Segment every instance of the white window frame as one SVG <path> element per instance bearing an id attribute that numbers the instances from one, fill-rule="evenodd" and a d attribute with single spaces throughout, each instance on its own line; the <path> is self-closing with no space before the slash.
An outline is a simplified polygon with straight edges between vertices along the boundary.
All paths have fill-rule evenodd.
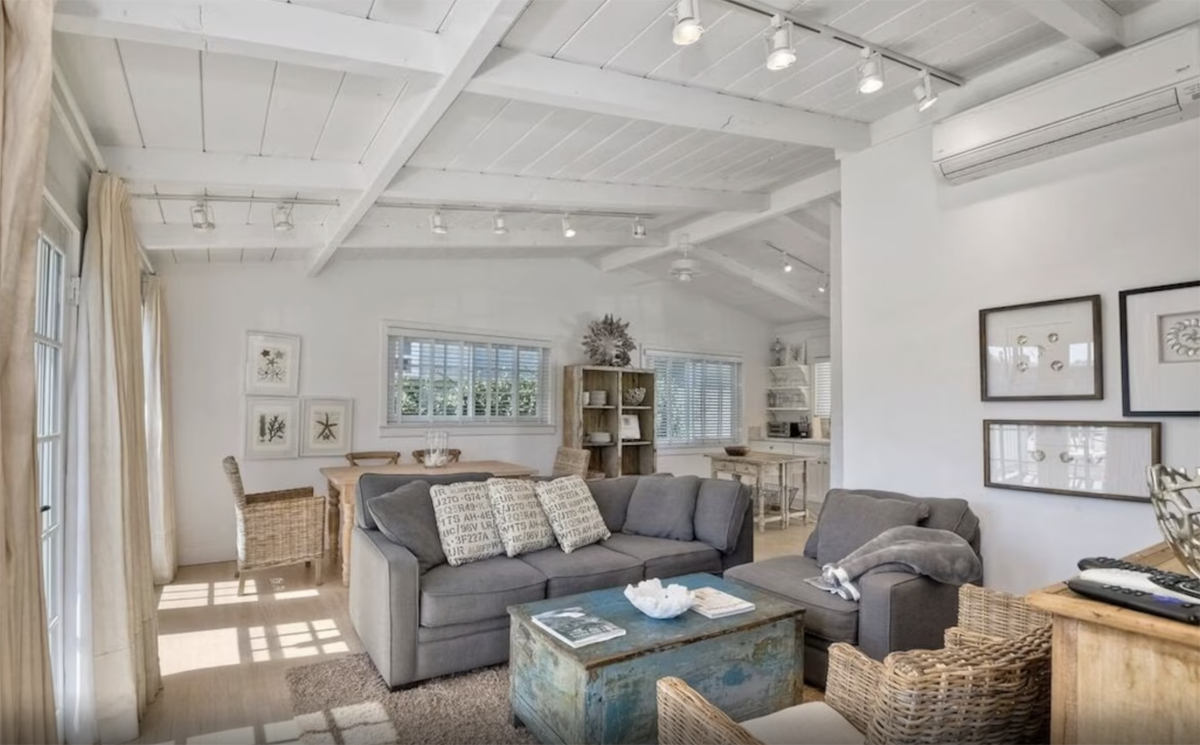
<path id="1" fill-rule="evenodd" d="M 381 437 L 412 437 L 431 429 L 444 429 L 453 436 L 550 434 L 557 430 L 558 375 L 555 361 L 553 341 L 545 338 L 513 336 L 490 331 L 399 321 L 384 321 L 381 326 L 380 346 L 381 354 L 380 377 L 379 429 Z M 390 396 L 389 339 L 397 335 L 405 336 L 432 337 L 441 340 L 534 347 L 543 349 L 545 369 L 543 378 L 546 384 L 544 416 L 536 420 L 480 421 L 467 417 L 458 422 L 445 419 L 388 422 L 388 407 Z"/>
<path id="2" fill-rule="evenodd" d="M 653 358 L 676 358 L 688 360 L 735 364 L 737 368 L 733 398 L 736 408 L 736 417 L 731 438 L 690 440 L 686 442 L 672 442 L 655 434 L 656 445 L 659 450 L 676 451 L 702 451 L 729 444 L 739 444 L 744 440 L 745 430 L 745 364 L 742 356 L 723 353 L 715 353 L 699 351 L 689 351 L 647 347 L 642 350 L 643 366 L 648 369 L 655 370 Z M 660 381 L 656 373 L 655 391 L 657 395 L 666 389 Z M 655 405 L 656 421 L 659 411 L 660 403 L 656 400 Z"/>

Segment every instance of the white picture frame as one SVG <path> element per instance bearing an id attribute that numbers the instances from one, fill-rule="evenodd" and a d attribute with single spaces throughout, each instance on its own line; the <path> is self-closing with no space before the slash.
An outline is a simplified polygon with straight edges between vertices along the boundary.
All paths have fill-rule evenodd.
<path id="1" fill-rule="evenodd" d="M 1122 291 L 1119 295 L 1121 338 L 1122 400 L 1123 415 L 1131 417 L 1200 416 L 1200 280 L 1181 283 Z"/>
<path id="2" fill-rule="evenodd" d="M 294 335 L 248 330 L 246 344 L 245 375 L 245 394 L 259 396 L 297 396 L 299 392 L 301 337 Z"/>
<path id="3" fill-rule="evenodd" d="M 296 458 L 298 454 L 299 432 L 299 400 L 295 398 L 269 397 L 247 397 L 245 407 L 244 452 L 245 459 L 283 459 Z"/>
<path id="4" fill-rule="evenodd" d="M 351 451 L 353 432 L 353 399 L 345 398 L 331 398 L 307 397 L 302 400 L 300 444 L 300 456 L 305 457 L 340 456 Z"/>
<path id="5" fill-rule="evenodd" d="M 986 309 L 979 311 L 980 346 L 981 401 L 1000 401 L 1094 400 L 1103 398 L 1103 342 L 1100 295 L 1087 296 Z"/>
<path id="6" fill-rule="evenodd" d="M 620 416 L 619 431 L 619 439 L 623 441 L 637 441 L 641 440 L 641 433 L 639 417 L 635 414 L 624 414 Z"/>

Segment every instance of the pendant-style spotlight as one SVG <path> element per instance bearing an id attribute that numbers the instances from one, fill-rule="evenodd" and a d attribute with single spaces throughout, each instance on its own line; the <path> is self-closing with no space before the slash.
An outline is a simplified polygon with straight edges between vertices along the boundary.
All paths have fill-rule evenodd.
<path id="1" fill-rule="evenodd" d="M 199 200 L 191 209 L 192 228 L 206 232 L 211 231 L 215 228 L 215 224 L 211 208 L 205 200 Z"/>
<path id="2" fill-rule="evenodd" d="M 497 235 L 504 235 L 509 232 L 504 217 L 498 209 L 493 215 L 493 232 Z"/>
<path id="3" fill-rule="evenodd" d="M 931 78 L 928 71 L 922 71 L 922 78 L 921 83 L 913 89 L 913 94 L 916 99 L 918 112 L 924 112 L 935 104 L 938 100 L 938 96 L 932 89 Z"/>
<path id="4" fill-rule="evenodd" d="M 431 216 L 430 221 L 431 230 L 434 234 L 443 235 L 448 233 L 448 228 L 438 207 Z"/>
<path id="5" fill-rule="evenodd" d="M 858 90 L 862 93 L 867 94 L 879 91 L 884 86 L 884 72 L 882 56 L 879 52 L 874 52 L 865 46 L 862 50 L 862 59 L 858 65 Z"/>
<path id="6" fill-rule="evenodd" d="M 632 227 L 632 236 L 637 239 L 642 239 L 646 238 L 647 234 L 646 226 L 642 221 L 640 217 L 636 217 Z"/>
<path id="7" fill-rule="evenodd" d="M 783 269 L 784 273 L 789 273 L 793 271 L 793 266 L 789 258 L 784 258 Z"/>
<path id="8" fill-rule="evenodd" d="M 292 218 L 292 205 L 288 203 L 281 203 L 272 210 L 272 218 L 274 229 L 280 232 L 285 232 L 290 231 L 295 227 Z"/>
<path id="9" fill-rule="evenodd" d="M 572 227 L 569 214 L 564 214 L 562 218 L 562 231 L 565 238 L 573 238 L 576 234 L 576 230 Z"/>
<path id="10" fill-rule="evenodd" d="M 675 44 L 681 46 L 693 44 L 700 39 L 705 30 L 701 22 L 699 11 L 699 0 L 678 0 L 675 6 L 674 13 L 676 20 L 672 33 L 672 39 Z"/>
<path id="11" fill-rule="evenodd" d="M 779 15 L 774 15 L 772 21 L 771 30 L 768 37 L 768 53 L 766 66 L 769 70 L 776 71 L 788 68 L 796 62 L 796 55 L 792 48 L 792 42 L 791 33 L 792 25 L 790 21 L 786 21 Z"/>
<path id="12" fill-rule="evenodd" d="M 824 293 L 828 291 L 829 285 L 829 279 L 828 275 L 824 275 L 822 278 L 820 283 L 817 288 L 820 293 Z"/>

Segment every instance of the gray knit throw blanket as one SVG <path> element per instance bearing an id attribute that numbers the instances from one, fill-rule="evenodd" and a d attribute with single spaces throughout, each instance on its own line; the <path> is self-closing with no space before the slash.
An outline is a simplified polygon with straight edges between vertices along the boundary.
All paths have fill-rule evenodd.
<path id="1" fill-rule="evenodd" d="M 804 580 L 818 588 L 836 594 L 847 600 L 858 601 L 861 595 L 857 582 L 858 578 L 870 572 L 904 572 L 924 575 L 943 583 L 959 585 L 980 581 L 982 574 L 982 563 L 967 541 L 951 531 L 911 526 L 902 526 L 888 529 L 847 556 L 838 564 L 825 564 L 822 569 L 822 575 Z"/>

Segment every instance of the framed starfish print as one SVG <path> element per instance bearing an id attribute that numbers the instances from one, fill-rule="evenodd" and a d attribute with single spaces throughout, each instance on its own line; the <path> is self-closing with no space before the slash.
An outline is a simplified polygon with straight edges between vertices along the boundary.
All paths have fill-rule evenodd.
<path id="1" fill-rule="evenodd" d="M 300 456 L 334 456 L 343 455 L 350 451 L 353 428 L 353 400 L 333 398 L 304 398 L 303 402 Z"/>

